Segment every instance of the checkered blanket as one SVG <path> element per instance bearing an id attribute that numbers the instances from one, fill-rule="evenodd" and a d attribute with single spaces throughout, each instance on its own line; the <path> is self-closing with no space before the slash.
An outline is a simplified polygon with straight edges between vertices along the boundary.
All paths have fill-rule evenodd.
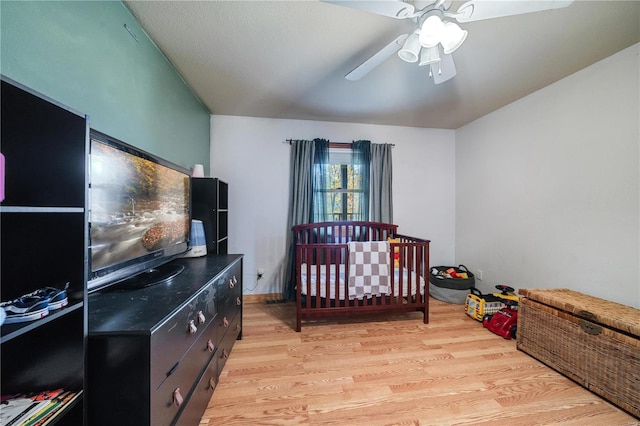
<path id="1" fill-rule="evenodd" d="M 373 241 L 369 242 L 348 242 L 349 260 L 349 268 L 348 287 L 350 299 L 361 299 L 365 297 L 377 296 L 389 293 L 390 255 L 389 256 L 390 247 L 388 241 Z"/>

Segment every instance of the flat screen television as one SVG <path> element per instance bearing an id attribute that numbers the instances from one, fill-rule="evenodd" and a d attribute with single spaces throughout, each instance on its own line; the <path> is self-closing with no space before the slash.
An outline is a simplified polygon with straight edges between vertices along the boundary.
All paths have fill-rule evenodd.
<path id="1" fill-rule="evenodd" d="M 89 202 L 89 250 L 90 272 L 87 289 L 93 291 L 115 283 L 120 287 L 145 287 L 169 280 L 182 271 L 182 266 L 167 263 L 187 251 L 190 232 L 190 179 L 188 170 L 138 149 L 121 141 L 91 129 L 90 135 Z"/>

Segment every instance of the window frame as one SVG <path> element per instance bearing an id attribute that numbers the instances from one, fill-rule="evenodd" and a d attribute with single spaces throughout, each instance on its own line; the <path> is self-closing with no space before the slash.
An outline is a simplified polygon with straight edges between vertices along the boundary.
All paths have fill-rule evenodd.
<path id="1" fill-rule="evenodd" d="M 324 195 L 338 193 L 343 195 L 341 198 L 341 210 L 338 214 L 332 211 L 320 214 L 314 210 L 313 214 L 315 218 L 322 217 L 331 217 L 330 221 L 345 221 L 362 220 L 363 212 L 349 212 L 349 199 L 348 194 L 364 194 L 364 188 L 348 188 L 349 184 L 349 167 L 355 167 L 352 163 L 352 150 L 349 144 L 330 144 L 329 155 L 329 166 L 340 165 L 340 179 L 341 187 L 333 189 L 329 188 L 319 189 L 315 191 Z M 352 208 L 357 205 L 354 198 L 352 202 Z M 320 168 L 314 168 L 314 174 L 319 172 Z M 330 178 L 326 176 L 326 181 L 330 183 Z M 354 180 L 355 182 L 356 172 L 354 168 Z M 325 203 L 332 207 L 334 203 Z"/>

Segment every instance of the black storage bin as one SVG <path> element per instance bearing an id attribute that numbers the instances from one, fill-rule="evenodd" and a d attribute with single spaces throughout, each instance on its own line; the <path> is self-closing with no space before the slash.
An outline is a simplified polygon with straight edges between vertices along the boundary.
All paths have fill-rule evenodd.
<path id="1" fill-rule="evenodd" d="M 432 297 L 445 302 L 457 304 L 465 304 L 467 294 L 469 293 L 469 288 L 475 286 L 475 276 L 462 264 L 457 267 L 453 266 L 439 266 L 431 267 L 429 279 L 429 290 Z M 442 273 L 452 268 L 458 273 L 466 273 L 469 278 L 453 278 L 442 276 Z"/>

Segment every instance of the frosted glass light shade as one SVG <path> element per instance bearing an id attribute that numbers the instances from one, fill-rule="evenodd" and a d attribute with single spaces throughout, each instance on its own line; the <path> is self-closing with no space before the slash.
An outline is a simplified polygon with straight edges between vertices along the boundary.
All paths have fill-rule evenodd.
<path id="1" fill-rule="evenodd" d="M 420 59 L 419 66 L 429 65 L 440 61 L 441 60 L 439 52 L 439 46 L 434 46 L 429 48 L 423 48 L 420 54 Z"/>
<path id="2" fill-rule="evenodd" d="M 418 61 L 419 54 L 421 48 L 419 40 L 419 35 L 414 32 L 407 38 L 402 48 L 398 53 L 399 57 L 403 60 L 407 62 L 413 63 Z"/>
<path id="3" fill-rule="evenodd" d="M 427 48 L 436 46 L 440 40 L 442 32 L 444 28 L 444 24 L 438 16 L 432 15 L 427 18 L 424 22 L 420 31 L 419 41 L 422 46 Z"/>
<path id="4" fill-rule="evenodd" d="M 204 177 L 204 169 L 202 164 L 195 164 L 193 168 L 192 177 Z"/>
<path id="5" fill-rule="evenodd" d="M 444 26 L 442 33 L 441 42 L 443 49 L 444 54 L 449 54 L 453 52 L 462 45 L 466 38 L 468 33 L 466 30 L 462 30 L 458 25 L 452 22 L 447 22 Z"/>

